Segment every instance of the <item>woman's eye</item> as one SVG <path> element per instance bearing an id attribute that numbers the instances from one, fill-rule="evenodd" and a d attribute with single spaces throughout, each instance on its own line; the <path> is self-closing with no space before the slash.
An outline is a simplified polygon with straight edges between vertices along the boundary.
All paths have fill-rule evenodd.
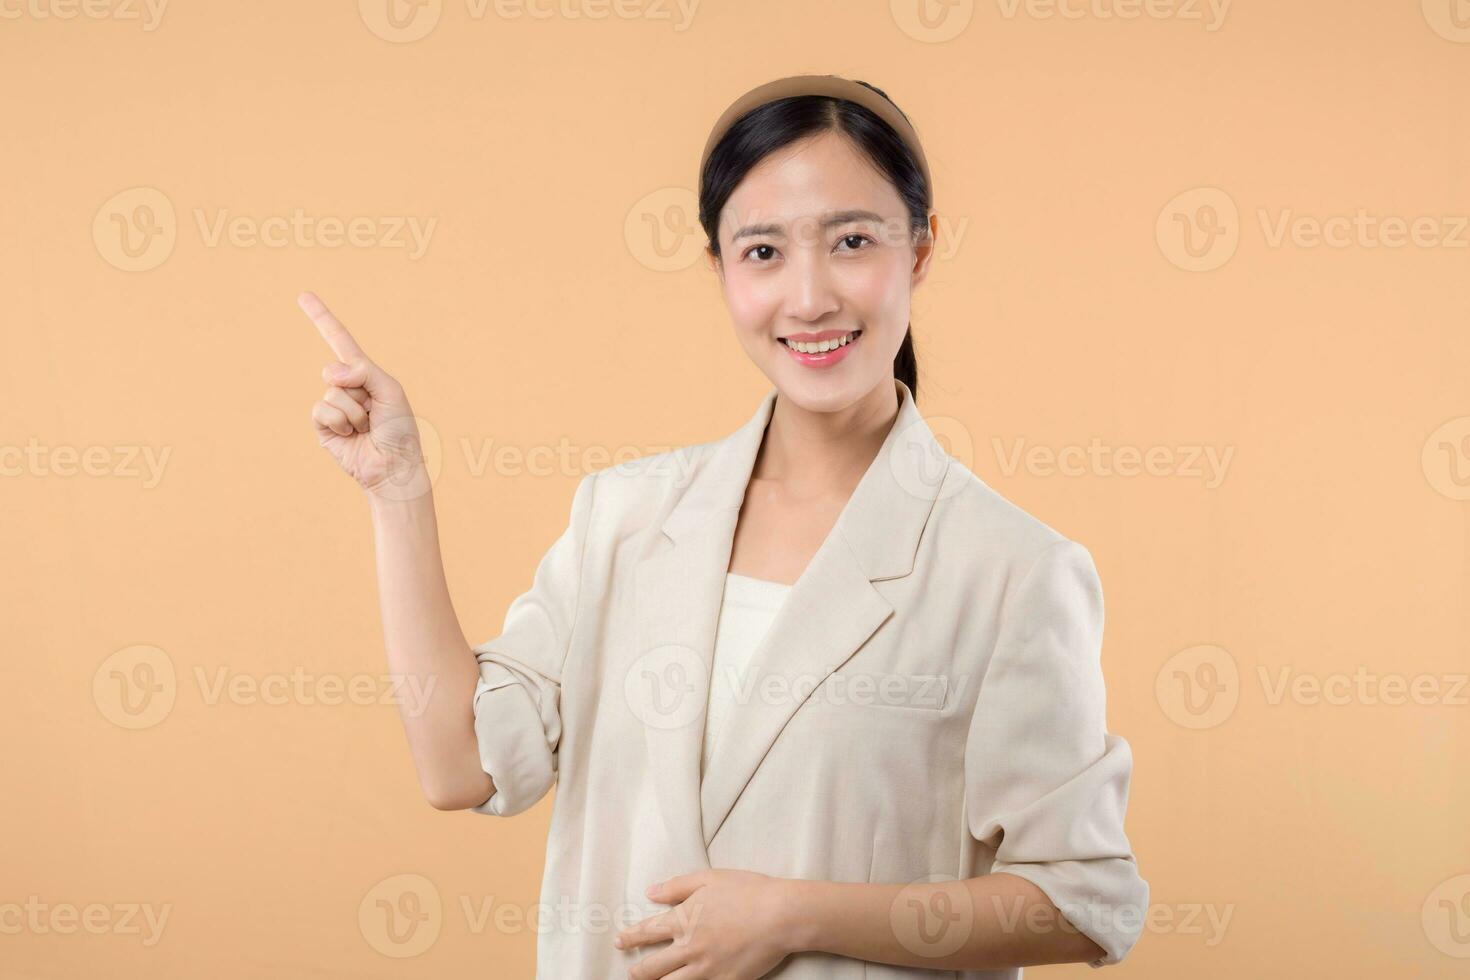
<path id="1" fill-rule="evenodd" d="M 754 246 L 746 252 L 746 256 L 748 257 L 757 252 L 764 250 L 772 251 L 774 250 L 772 246 L 763 244 L 761 245 Z"/>
<path id="2" fill-rule="evenodd" d="M 845 243 L 855 241 L 859 243 L 872 240 L 868 236 L 856 233 L 852 233 L 842 237 L 840 241 Z M 859 245 L 854 245 L 850 250 L 858 250 Z"/>

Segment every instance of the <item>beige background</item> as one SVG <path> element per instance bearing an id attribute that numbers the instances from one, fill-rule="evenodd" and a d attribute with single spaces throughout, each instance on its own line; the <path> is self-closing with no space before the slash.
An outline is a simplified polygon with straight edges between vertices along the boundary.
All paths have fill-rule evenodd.
<path id="1" fill-rule="evenodd" d="M 440 441 L 436 495 L 451 587 L 469 639 L 487 639 L 564 521 L 577 478 L 618 452 L 633 456 L 728 433 L 752 412 L 767 384 L 734 342 L 713 277 L 694 260 L 693 170 L 710 123 L 735 95 L 778 74 L 830 70 L 882 86 L 915 121 L 931 160 L 948 239 L 914 307 L 923 412 L 956 453 L 999 491 L 1092 550 L 1106 587 L 1109 725 L 1132 741 L 1136 759 L 1128 826 L 1154 901 L 1149 929 L 1119 973 L 1143 977 L 1462 975 L 1470 963 L 1469 692 L 1470 340 L 1465 286 L 1470 268 L 1470 1 L 1238 0 L 1222 12 L 1199 0 L 1016 2 L 772 2 L 500 4 L 444 0 L 386 16 L 383 2 L 169 4 L 160 13 L 132 0 L 1 2 L 0 289 L 0 554 L 6 806 L 0 807 L 0 977 L 529 977 L 549 799 L 513 821 L 433 811 L 420 796 L 384 669 L 368 515 L 360 493 L 315 443 L 308 415 L 329 353 L 293 297 L 314 288 L 404 386 Z M 419 250 L 394 223 L 430 230 Z M 330 225 L 357 219 L 352 244 Z M 1153 455 L 1140 473 L 1121 450 Z"/>

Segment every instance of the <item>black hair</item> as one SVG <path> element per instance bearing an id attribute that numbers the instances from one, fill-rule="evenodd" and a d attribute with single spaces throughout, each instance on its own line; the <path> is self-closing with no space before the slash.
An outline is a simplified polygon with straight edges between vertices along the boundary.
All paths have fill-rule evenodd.
<path id="1" fill-rule="evenodd" d="M 928 211 L 932 204 L 932 192 L 914 155 L 902 138 L 879 116 L 858 103 L 832 96 L 804 95 L 778 99 L 755 108 L 731 125 L 711 152 L 699 177 L 699 220 L 707 236 L 709 249 L 717 260 L 721 255 L 718 234 L 719 215 L 740 181 L 767 155 L 793 143 L 829 131 L 838 131 L 849 137 L 857 147 L 895 187 L 908 212 L 911 232 L 918 240 L 928 236 Z M 910 324 L 894 362 L 894 376 L 905 383 L 918 399 L 917 365 Z M 884 91 L 859 80 L 862 85 L 893 103 Z"/>

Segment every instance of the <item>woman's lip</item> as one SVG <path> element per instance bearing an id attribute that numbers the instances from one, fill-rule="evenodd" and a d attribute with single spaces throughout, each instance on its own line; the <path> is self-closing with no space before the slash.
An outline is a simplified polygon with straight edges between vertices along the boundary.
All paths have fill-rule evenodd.
<path id="1" fill-rule="evenodd" d="M 778 339 L 778 344 L 801 365 L 812 368 L 827 368 L 835 365 L 844 359 L 852 347 L 860 343 L 863 332 L 858 330 L 858 335 L 847 344 L 819 354 L 805 354 L 795 350 Z"/>

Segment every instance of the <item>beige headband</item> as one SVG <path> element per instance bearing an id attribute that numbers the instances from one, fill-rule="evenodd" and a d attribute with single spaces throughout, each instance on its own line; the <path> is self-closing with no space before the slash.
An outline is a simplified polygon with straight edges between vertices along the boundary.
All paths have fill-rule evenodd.
<path id="1" fill-rule="evenodd" d="M 783 98 L 805 95 L 831 96 L 859 104 L 873 112 L 893 129 L 911 150 L 917 160 L 932 199 L 932 182 L 927 160 L 914 129 L 898 108 L 881 95 L 856 81 L 832 75 L 807 74 L 790 76 L 760 85 L 741 96 L 724 111 L 715 124 L 706 142 L 700 161 L 699 174 L 703 174 L 709 156 L 726 131 L 748 112 L 760 105 Z"/>

